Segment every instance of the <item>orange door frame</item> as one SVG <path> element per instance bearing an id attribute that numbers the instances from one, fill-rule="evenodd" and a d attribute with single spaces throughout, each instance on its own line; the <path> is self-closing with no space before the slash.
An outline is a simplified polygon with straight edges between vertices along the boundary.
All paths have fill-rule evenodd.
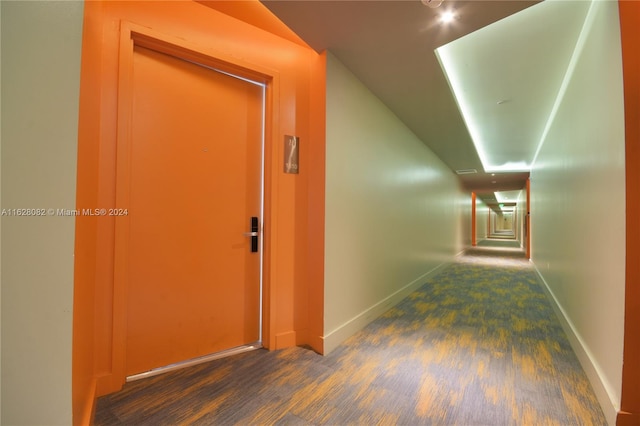
<path id="1" fill-rule="evenodd" d="M 619 0 L 619 5 L 623 66 L 625 121 L 626 200 L 626 250 L 624 339 L 621 405 L 617 418 L 617 426 L 640 425 L 640 365 L 637 361 L 640 357 L 640 261 L 640 248 L 638 244 L 640 233 L 640 225 L 637 218 L 640 207 L 639 195 L 640 191 L 640 52 L 637 48 L 640 44 L 640 2 L 628 0 Z"/>
<path id="2" fill-rule="evenodd" d="M 477 244 L 476 225 L 476 193 L 472 191 L 471 196 L 472 203 L 471 214 L 472 217 L 471 222 L 472 226 L 471 227 L 471 244 L 474 248 Z"/>
<path id="3" fill-rule="evenodd" d="M 530 187 L 530 178 L 528 178 L 526 182 L 526 209 L 525 224 L 526 246 L 526 258 L 529 259 L 531 258 L 531 215 L 530 210 L 531 212 Z"/>

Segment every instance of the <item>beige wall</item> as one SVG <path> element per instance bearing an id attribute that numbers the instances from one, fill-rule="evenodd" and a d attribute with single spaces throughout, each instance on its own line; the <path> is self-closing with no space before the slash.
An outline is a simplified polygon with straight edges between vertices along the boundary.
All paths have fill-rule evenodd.
<path id="1" fill-rule="evenodd" d="M 461 248 L 461 212 L 470 196 L 459 191 L 456 176 L 330 53 L 327 62 L 327 95 L 325 289 L 324 344 L 326 353 L 399 300 L 406 292 L 423 283 L 427 274 L 443 263 L 450 261 Z"/>
<path id="2" fill-rule="evenodd" d="M 514 231 L 513 222 L 513 212 L 498 212 L 495 217 L 495 231 Z"/>
<path id="3" fill-rule="evenodd" d="M 75 208 L 75 190 L 79 77 L 83 3 L 78 1 L 60 2 L 47 1 L 29 2 L 1 1 L 2 75 L 2 209 L 35 208 Z M 74 218 L 50 216 L 42 217 L 2 216 L 2 380 L 2 425 L 69 425 L 71 421 L 71 364 Z"/>
<path id="4" fill-rule="evenodd" d="M 622 361 L 625 270 L 625 198 L 624 125 L 621 59 L 617 2 L 597 2 L 593 3 L 579 47 L 579 55 L 574 56 L 574 69 L 550 129 L 531 173 L 532 259 L 554 298 L 576 352 L 592 382 L 609 421 L 613 424 L 620 402 Z"/>

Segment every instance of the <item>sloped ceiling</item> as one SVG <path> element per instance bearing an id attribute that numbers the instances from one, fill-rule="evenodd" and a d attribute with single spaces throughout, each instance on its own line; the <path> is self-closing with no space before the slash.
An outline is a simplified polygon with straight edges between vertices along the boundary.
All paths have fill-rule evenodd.
<path id="1" fill-rule="evenodd" d="M 478 173 L 459 175 L 463 186 L 490 200 L 496 191 L 518 190 L 524 188 L 530 165 L 536 153 L 590 3 L 586 1 L 538 1 L 516 0 L 486 1 L 445 1 L 437 8 L 427 7 L 419 0 L 380 1 L 376 0 L 336 1 L 289 0 L 260 0 L 264 5 L 311 47 L 318 51 L 329 50 L 342 62 L 454 171 L 475 169 Z M 455 19 L 447 24 L 441 23 L 440 16 L 445 11 L 453 11 Z M 474 145 L 474 139 L 482 146 L 478 151 Z"/>

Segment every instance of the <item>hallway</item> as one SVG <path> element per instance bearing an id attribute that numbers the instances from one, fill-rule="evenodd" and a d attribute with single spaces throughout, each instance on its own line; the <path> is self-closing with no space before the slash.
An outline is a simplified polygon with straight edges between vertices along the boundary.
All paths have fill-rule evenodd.
<path id="1" fill-rule="evenodd" d="M 404 300 L 324 357 L 300 347 L 274 351 L 256 351 L 127 384 L 122 392 L 99 398 L 96 411 L 95 425 L 160 424 L 435 424 L 479 425 L 566 424 L 602 425 L 606 422 L 592 389 L 528 261 L 515 241 L 483 240 L 476 248 L 471 248 Z"/>
<path id="2" fill-rule="evenodd" d="M 269 205 L 274 229 L 266 284 L 273 284 L 267 339 L 274 352 L 262 351 L 192 369 L 205 397 L 184 385 L 154 391 L 154 380 L 127 385 L 129 394 L 143 386 L 168 413 L 144 412 L 145 418 L 186 419 L 192 413 L 204 423 L 231 413 L 242 418 L 277 389 L 277 395 L 307 399 L 272 401 L 262 412 L 277 418 L 323 423 L 318 407 L 335 407 L 325 418 L 347 418 L 377 396 L 377 386 L 406 389 L 394 395 L 410 395 L 402 414 L 382 407 L 389 418 L 417 418 L 417 401 L 439 403 L 451 397 L 456 410 L 441 415 L 455 423 L 470 417 L 480 422 L 489 411 L 506 419 L 525 419 L 525 393 L 554 396 L 553 410 L 575 413 L 589 408 L 563 394 L 590 395 L 561 380 L 534 392 L 522 383 L 524 342 L 548 343 L 541 328 L 507 336 L 503 358 L 482 358 L 490 339 L 476 337 L 475 323 L 454 310 L 458 341 L 470 334 L 476 339 L 473 362 L 448 352 L 456 367 L 441 362 L 438 348 L 448 344 L 436 332 L 447 312 L 441 300 L 422 300 L 423 314 L 414 333 L 403 338 L 398 318 L 391 350 L 374 345 L 370 339 L 391 340 L 374 332 L 393 319 L 382 317 L 350 341 L 346 341 L 387 309 L 385 301 L 399 293 L 397 301 L 425 283 L 435 289 L 446 286 L 424 276 L 472 243 L 470 191 L 478 188 L 462 188 L 456 171 L 475 170 L 489 180 L 492 176 L 476 162 L 452 168 L 426 144 L 431 140 L 452 148 L 452 141 L 470 138 L 441 68 L 426 73 L 424 66 L 438 60 L 422 40 L 443 44 L 436 28 L 411 34 L 405 20 L 399 32 L 387 31 L 391 13 L 378 13 L 385 25 L 371 25 L 365 29 L 382 41 L 363 37 L 365 13 L 353 20 L 337 11 L 338 3 L 409 11 L 412 23 L 438 11 L 414 2 L 135 2 L 1 2 L 3 108 L 7 118 L 2 133 L 2 263 L 2 386 L 0 424 L 45 424 L 84 425 L 92 423 L 98 397 L 118 390 L 124 376 L 125 319 L 119 313 L 121 279 L 114 275 L 114 262 L 126 262 L 126 255 L 115 251 L 115 230 L 143 217 L 68 216 L 59 212 L 127 208 L 115 199 L 127 187 L 117 184 L 118 143 L 127 133 L 119 130 L 120 80 L 126 74 L 122 47 L 157 40 L 160 44 L 204 50 L 214 59 L 235 63 L 237 59 L 276 82 L 270 104 L 268 188 L 275 194 Z M 610 425 L 640 424 L 640 250 L 638 246 L 640 195 L 640 49 L 640 1 L 599 2 L 586 24 L 561 94 L 552 105 L 530 173 L 531 199 L 520 218 L 530 212 L 531 263 L 554 296 L 553 310 L 563 312 L 562 325 L 586 374 Z M 266 5 L 326 7 L 327 21 L 308 13 L 309 22 L 339 35 L 327 22 L 345 21 L 343 35 L 352 36 L 354 48 L 370 48 L 369 58 L 384 62 L 383 66 L 354 68 L 352 49 L 317 52 L 267 9 Z M 345 385 L 326 396 L 323 387 L 352 373 L 344 354 L 352 350 L 383 359 L 382 372 L 366 371 L 373 381 L 355 403 Z M 408 34 L 423 51 L 406 62 L 421 67 L 416 80 L 397 77 L 398 61 L 382 53 L 403 54 L 388 36 Z M 482 305 L 478 299 L 473 312 L 493 315 L 488 337 L 519 324 L 523 307 L 507 310 L 501 303 Z M 379 83 L 409 86 L 397 96 L 425 94 L 426 109 L 388 101 L 369 85 L 369 71 L 384 74 Z M 300 173 L 283 173 L 285 135 L 300 137 Z M 244 364 L 253 387 L 238 407 L 231 403 L 234 392 L 247 392 L 238 373 L 224 379 L 225 365 Z M 307 379 L 284 387 L 271 383 L 278 362 Z M 500 89 L 485 101 L 497 110 L 520 106 L 520 102 Z M 401 109 L 441 138 L 422 138 L 397 115 Z M 453 399 L 443 384 L 456 371 L 472 372 Z M 584 377 L 570 352 L 549 352 L 554 365 L 572 365 L 577 377 Z M 487 399 L 497 371 L 502 371 L 505 398 Z M 430 91 L 415 87 L 439 82 L 449 101 L 437 102 Z M 136 420 L 121 406 L 110 405 L 115 424 Z M 467 409 L 470 395 L 487 401 L 492 410 Z M 437 384 L 431 401 L 420 396 L 420 389 L 428 389 L 428 376 Z M 479 1 L 473 7 L 490 9 L 518 3 Z M 298 343 L 328 354 L 323 359 L 308 350 L 285 349 Z M 126 393 L 101 399 L 101 409 L 123 397 Z M 284 360 L 294 352 L 308 361 L 306 365 Z M 414 378 L 405 378 L 399 365 L 413 367 Z M 489 375 L 479 376 L 477 369 L 496 366 Z M 24 211 L 48 214 L 40 217 L 16 215 Z M 503 256 L 501 262 L 520 264 L 514 256 Z M 446 132 L 447 123 L 459 122 L 455 132 Z M 471 256 L 479 269 L 485 256 Z M 465 341 L 458 352 L 473 352 Z M 188 220 L 189 213 L 176 209 L 176 214 Z M 451 149 L 452 158 L 460 159 L 459 150 Z M 547 377 L 559 374 L 536 368 Z M 555 54 L 556 42 L 544 54 Z M 169 396 L 166 405 L 157 395 Z"/>

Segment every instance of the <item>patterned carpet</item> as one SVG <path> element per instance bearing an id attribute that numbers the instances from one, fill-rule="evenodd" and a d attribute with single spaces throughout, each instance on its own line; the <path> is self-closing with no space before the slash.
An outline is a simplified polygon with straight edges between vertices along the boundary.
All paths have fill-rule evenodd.
<path id="1" fill-rule="evenodd" d="M 277 351 L 255 351 L 128 384 L 123 391 L 99 399 L 95 424 L 100 425 L 252 424 L 331 425 L 361 424 L 418 425 L 606 425 L 605 420 L 591 387 L 527 260 L 513 242 L 490 242 L 470 250 L 411 295 L 325 357 L 303 348 L 293 348 Z"/>

